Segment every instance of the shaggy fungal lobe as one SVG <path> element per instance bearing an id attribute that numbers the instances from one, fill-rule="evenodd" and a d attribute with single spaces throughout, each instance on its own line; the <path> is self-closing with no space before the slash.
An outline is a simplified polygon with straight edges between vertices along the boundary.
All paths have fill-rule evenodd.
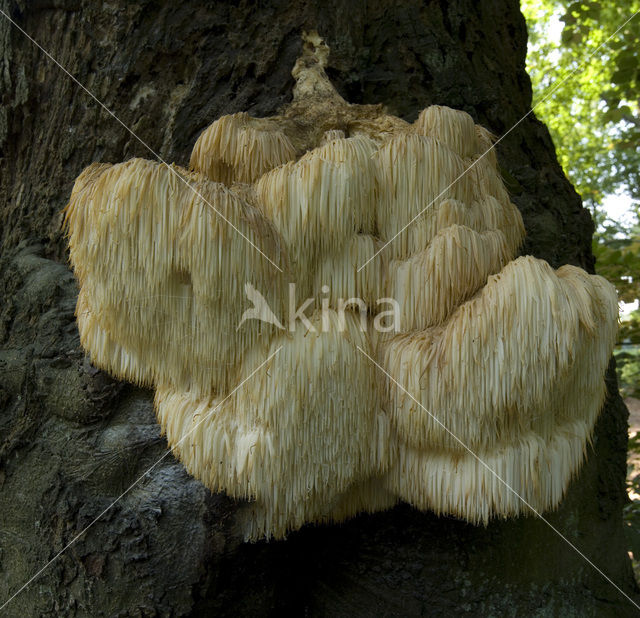
<path id="1" fill-rule="evenodd" d="M 511 254 L 503 233 L 497 229 L 479 233 L 468 227 L 454 224 L 440 231 L 424 250 L 413 254 L 408 260 L 393 260 L 388 270 L 389 296 L 396 299 L 400 304 L 403 332 L 426 328 L 444 322 L 458 305 L 469 298 L 486 283 L 488 276 L 498 271 L 509 261 Z"/>
<path id="2" fill-rule="evenodd" d="M 385 472 L 389 459 L 389 421 L 379 408 L 381 399 L 376 389 L 376 367 L 370 363 L 362 363 L 358 346 L 371 354 L 365 334 L 352 314 L 345 314 L 343 324 L 337 312 L 330 311 L 324 316 L 317 312 L 309 318 L 317 332 L 296 331 L 292 337 L 282 335 L 274 338 L 268 349 L 258 346 L 243 359 L 238 380 L 248 379 L 271 354 L 273 359 L 255 377 L 250 388 L 237 390 L 228 398 L 200 399 L 191 394 L 159 389 L 156 398 L 159 419 L 176 454 L 191 472 L 213 490 L 225 491 L 234 497 L 255 500 L 247 519 L 252 536 L 283 536 L 291 527 L 298 528 L 309 520 L 329 521 L 338 500 L 343 510 L 349 508 L 343 495 L 375 472 Z M 353 388 L 354 384 L 375 385 L 365 391 Z M 357 514 L 359 507 L 348 510 L 350 515 Z"/>
<path id="3" fill-rule="evenodd" d="M 393 241 L 389 248 L 394 257 L 406 257 L 412 253 L 426 247 L 422 243 L 431 241 L 429 237 L 418 237 L 421 244 L 415 245 L 416 234 L 414 225 L 423 229 L 429 226 L 442 201 L 453 198 L 469 205 L 474 197 L 471 179 L 465 173 L 464 160 L 436 139 L 414 134 L 401 134 L 390 139 L 376 154 L 376 162 L 381 172 L 380 185 L 380 197 L 377 203 L 376 216 L 379 233 L 384 241 Z M 432 225 L 430 232 L 435 233 Z"/>
<path id="4" fill-rule="evenodd" d="M 442 144 L 446 145 L 449 149 L 464 158 L 473 156 L 481 153 L 483 145 L 478 143 L 475 124 L 470 116 L 464 112 L 446 107 L 435 105 L 427 108 L 420 113 L 413 126 L 413 130 L 418 134 L 432 137 Z"/>
<path id="5" fill-rule="evenodd" d="M 201 393 L 225 389 L 236 365 L 262 332 L 258 322 L 251 322 L 239 331 L 236 310 L 245 300 L 245 281 L 264 291 L 272 307 L 280 307 L 284 286 L 283 279 L 264 257 L 255 251 L 247 255 L 247 243 L 238 230 L 274 261 L 282 262 L 278 233 L 263 215 L 224 186 L 177 168 L 135 158 L 123 164 L 91 166 L 77 179 L 66 213 L 71 259 L 81 285 L 77 313 L 82 345 L 91 352 L 93 362 L 116 376 L 146 385 L 162 383 L 187 386 Z"/>
<path id="6" fill-rule="evenodd" d="M 575 422 L 559 423 L 555 426 L 553 436 L 547 439 L 534 432 L 522 435 L 518 441 L 497 450 L 477 453 L 481 461 L 469 452 L 459 453 L 454 457 L 446 450 L 420 450 L 412 447 L 400 448 L 398 459 L 386 478 L 386 485 L 402 496 L 410 496 L 409 502 L 418 509 L 434 511 L 438 514 L 453 515 L 474 524 L 485 524 L 492 518 L 532 514 L 524 500 L 540 513 L 558 505 L 565 493 L 571 479 L 582 463 L 585 456 L 586 445 L 591 436 L 593 420 L 587 430 L 588 423 Z"/>
<path id="7" fill-rule="evenodd" d="M 380 250 L 383 243 L 373 235 L 355 234 L 343 244 L 339 251 L 329 252 L 316 269 L 313 289 L 320 299 L 328 295 L 329 306 L 339 309 L 342 301 L 343 306 L 351 299 L 361 299 L 366 307 L 375 311 L 377 301 L 386 295 L 383 278 L 386 267 L 386 253 Z M 366 268 L 360 269 L 361 265 L 379 252 Z M 326 295 L 321 292 L 324 285 L 328 285 L 329 289 Z"/>
<path id="8" fill-rule="evenodd" d="M 364 135 L 350 138 L 335 139 L 309 152 L 296 162 L 292 161 L 264 175 L 256 184 L 256 197 L 266 216 L 273 221 L 287 244 L 292 262 L 301 276 L 311 271 L 317 259 L 334 253 L 354 234 L 359 231 L 370 232 L 373 228 L 373 203 L 375 203 L 376 169 L 372 159 L 375 149 L 375 143 Z"/>
<path id="9" fill-rule="evenodd" d="M 490 133 L 464 112 L 435 105 L 424 110 L 412 126 L 377 107 L 350 105 L 339 96 L 324 73 L 329 50 L 316 33 L 309 34 L 295 69 L 294 101 L 274 118 L 254 119 L 243 113 L 220 118 L 199 137 L 190 160 L 194 172 L 136 159 L 118 165 L 92 164 L 76 181 L 66 213 L 71 259 L 80 285 L 77 312 L 81 341 L 96 364 L 117 376 L 155 386 L 157 416 L 176 457 L 209 488 L 249 501 L 237 518 L 247 539 L 279 538 L 309 522 L 338 521 L 362 511 L 386 509 L 399 500 L 476 523 L 528 511 L 518 494 L 539 511 L 556 507 L 580 465 L 605 393 L 603 377 L 615 338 L 617 305 L 613 286 L 570 265 L 554 271 L 545 261 L 516 256 L 525 232 L 522 219 L 503 185 Z"/>
<path id="10" fill-rule="evenodd" d="M 202 133 L 196 142 L 191 156 L 190 167 L 194 170 L 203 174 L 212 180 L 229 185 L 235 182 L 253 183 L 266 172 L 292 159 L 295 154 L 295 149 L 288 138 L 272 120 L 251 118 L 245 111 L 221 117 Z"/>
<path id="11" fill-rule="evenodd" d="M 496 170 L 498 167 L 497 152 L 493 147 L 495 140 L 495 136 L 485 128 L 479 125 L 475 125 L 476 138 L 477 156 L 473 158 L 479 158 L 486 159 Z"/>
<path id="12" fill-rule="evenodd" d="M 565 388 L 567 379 L 583 379 L 583 389 L 572 393 L 572 406 L 579 407 L 586 419 L 593 419 L 599 410 L 604 392 L 604 381 L 585 379 L 592 367 L 604 374 L 616 333 L 617 304 L 608 283 L 588 276 L 575 267 L 565 267 L 555 273 L 545 261 L 522 257 L 507 265 L 500 274 L 491 276 L 487 284 L 477 296 L 457 309 L 444 326 L 424 329 L 417 333 L 395 337 L 384 348 L 384 366 L 396 381 L 388 383 L 393 421 L 400 437 L 414 448 L 444 448 L 456 451 L 492 451 L 519 439 L 519 435 L 533 430 L 548 440 L 559 417 L 574 418 L 566 414 L 565 403 L 557 393 Z M 584 298 L 576 298 L 575 287 L 583 289 Z M 595 324 L 602 325 L 596 333 Z M 583 371 L 574 373 L 578 366 Z"/>

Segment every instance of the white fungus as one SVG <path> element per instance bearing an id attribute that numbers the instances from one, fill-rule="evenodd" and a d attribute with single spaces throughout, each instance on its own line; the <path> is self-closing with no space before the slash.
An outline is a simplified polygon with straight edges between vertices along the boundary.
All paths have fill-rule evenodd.
<path id="1" fill-rule="evenodd" d="M 93 164 L 77 178 L 66 213 L 71 259 L 80 288 L 76 313 L 82 342 L 95 364 L 118 377 L 154 387 L 157 416 L 176 457 L 210 489 L 251 501 L 241 517 L 247 539 L 279 538 L 309 522 L 327 522 L 390 507 L 399 500 L 476 523 L 529 511 L 521 497 L 539 511 L 556 507 L 581 464 L 605 395 L 604 375 L 615 338 L 617 310 L 615 289 L 603 279 L 569 265 L 554 271 L 545 261 L 516 256 L 524 235 L 523 222 L 502 181 L 490 134 L 464 112 L 435 105 L 424 110 L 412 126 L 385 113 L 381 107 L 349 105 L 338 96 L 324 73 L 328 49 L 314 32 L 294 70 L 297 84 L 293 103 L 278 116 L 256 120 L 243 113 L 222 117 L 200 135 L 191 158 L 192 171 L 138 159 L 115 165 Z M 376 330 L 378 303 L 384 297 L 398 303 L 396 328 Z M 274 316 L 270 323 L 242 318 L 250 300 L 264 305 L 255 315 Z M 295 312 L 308 296 L 311 301 L 301 315 Z"/>

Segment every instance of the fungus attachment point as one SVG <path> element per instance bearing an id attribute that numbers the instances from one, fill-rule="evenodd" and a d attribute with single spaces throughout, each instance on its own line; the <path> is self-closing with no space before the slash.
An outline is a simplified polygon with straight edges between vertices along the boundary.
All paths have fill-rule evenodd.
<path id="1" fill-rule="evenodd" d="M 250 501 L 239 516 L 247 539 L 279 538 L 307 523 L 343 520 L 360 512 L 386 509 L 401 499 L 421 509 L 451 514 L 475 523 L 527 512 L 525 501 L 538 511 L 556 507 L 580 465 L 605 394 L 604 374 L 614 343 L 617 314 L 616 291 L 603 279 L 568 265 L 555 271 L 544 261 L 516 255 L 525 233 L 522 219 L 503 185 L 489 133 L 464 112 L 439 106 L 426 107 L 413 125 L 387 114 L 381 106 L 351 105 L 342 99 L 326 76 L 329 49 L 316 32 L 305 34 L 303 52 L 292 71 L 296 81 L 293 100 L 278 116 L 256 119 L 243 112 L 219 118 L 196 141 L 188 170 L 137 159 L 114 165 L 92 164 L 77 178 L 66 212 L 71 260 L 80 288 L 76 312 L 81 339 L 93 362 L 116 376 L 155 387 L 156 413 L 174 453 L 191 473 L 211 489 Z"/>

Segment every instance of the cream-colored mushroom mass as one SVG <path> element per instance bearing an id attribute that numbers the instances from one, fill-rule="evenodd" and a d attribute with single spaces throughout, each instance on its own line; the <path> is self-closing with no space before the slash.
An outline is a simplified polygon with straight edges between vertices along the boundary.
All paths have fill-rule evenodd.
<path id="1" fill-rule="evenodd" d="M 400 501 L 483 524 L 492 518 L 555 508 L 581 463 L 605 394 L 604 375 L 618 326 L 616 292 L 605 280 L 569 265 L 554 271 L 544 260 L 516 256 L 524 235 L 523 221 L 503 185 L 489 133 L 464 112 L 438 106 L 427 107 L 412 125 L 385 113 L 382 107 L 350 105 L 338 95 L 323 72 L 329 48 L 312 32 L 294 69 L 294 99 L 279 116 L 258 120 L 243 113 L 222 117 L 202 133 L 193 150 L 189 170 L 140 159 L 114 165 L 93 164 L 77 178 L 66 213 L 71 259 L 80 288 L 76 314 L 82 343 L 96 365 L 118 377 L 154 387 L 157 416 L 170 446 L 189 472 L 211 489 L 250 501 L 240 517 L 246 538 L 281 537 L 307 523 L 343 520 L 360 512 L 385 509 Z M 380 321 L 378 312 L 395 305 L 395 321 Z M 261 311 L 246 314 L 252 303 Z"/>

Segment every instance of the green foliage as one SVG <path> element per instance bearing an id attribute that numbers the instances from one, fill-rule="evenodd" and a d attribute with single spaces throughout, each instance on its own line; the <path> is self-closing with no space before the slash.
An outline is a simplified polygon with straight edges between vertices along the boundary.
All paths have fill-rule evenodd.
<path id="1" fill-rule="evenodd" d="M 620 300 L 630 303 L 640 298 L 640 226 L 638 222 L 638 207 L 635 211 L 635 223 L 626 225 L 612 220 L 599 217 L 599 213 L 596 209 L 597 232 L 594 236 L 592 245 L 597 265 L 598 273 L 604 276 L 616 286 Z M 640 344 L 640 332 L 632 341 Z"/>
<path id="2" fill-rule="evenodd" d="M 623 397 L 634 397 L 640 399 L 640 308 L 627 316 L 621 321 L 618 338 L 621 345 L 616 346 L 615 354 L 620 392 Z"/>
<path id="3" fill-rule="evenodd" d="M 639 99 L 640 69 L 639 57 L 640 41 L 640 14 L 630 20 L 613 36 L 616 30 L 640 10 L 640 0 L 630 0 L 620 3 L 596 2 L 568 2 L 564 0 L 523 0 L 522 7 L 529 28 L 530 42 L 528 61 L 533 87 L 536 113 L 548 126 L 556 144 L 561 164 L 585 201 L 594 208 L 605 195 L 623 192 L 636 199 L 640 198 L 640 103 Z M 549 39 L 549 25 L 555 23 L 562 28 L 559 40 Z"/>
<path id="4" fill-rule="evenodd" d="M 633 17 L 640 9 L 640 0 L 630 0 L 620 3 L 556 0 L 523 0 L 522 7 L 529 30 L 528 68 L 532 80 L 535 112 L 548 125 L 561 165 L 591 210 L 597 225 L 593 248 L 598 272 L 615 285 L 621 300 L 631 302 L 640 298 L 640 230 L 637 201 L 630 222 L 617 222 L 605 217 L 601 206 L 604 196 L 623 193 L 640 201 L 640 15 Z M 621 322 L 618 348 L 616 352 L 620 388 L 623 396 L 640 396 L 640 311 L 636 311 Z"/>
<path id="5" fill-rule="evenodd" d="M 640 398 L 640 346 L 623 345 L 617 347 L 615 351 L 616 363 L 618 368 L 619 384 L 621 395 L 624 397 L 633 397 Z"/>
<path id="6" fill-rule="evenodd" d="M 622 344 L 640 345 L 640 310 L 635 310 L 621 321 L 618 339 Z"/>

